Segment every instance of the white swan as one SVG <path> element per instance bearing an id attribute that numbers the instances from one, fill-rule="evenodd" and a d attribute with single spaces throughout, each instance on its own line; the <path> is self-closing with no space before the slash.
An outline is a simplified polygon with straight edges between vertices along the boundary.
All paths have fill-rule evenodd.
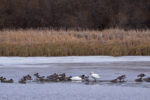
<path id="1" fill-rule="evenodd" d="M 70 78 L 72 81 L 82 81 L 82 78 L 80 76 L 77 76 Z"/>
<path id="2" fill-rule="evenodd" d="M 96 83 L 96 79 L 99 79 L 100 78 L 99 74 L 97 74 L 93 72 L 90 73 L 91 77 L 95 80 Z"/>

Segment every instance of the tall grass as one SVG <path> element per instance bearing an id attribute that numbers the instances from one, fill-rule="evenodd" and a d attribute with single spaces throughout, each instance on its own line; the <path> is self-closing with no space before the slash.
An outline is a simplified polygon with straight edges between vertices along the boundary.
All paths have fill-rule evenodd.
<path id="1" fill-rule="evenodd" d="M 133 55 L 150 55 L 150 30 L 141 31 L 131 30 L 130 31 L 126 31 L 119 29 L 109 29 L 102 31 L 94 31 L 90 30 L 80 31 L 68 30 L 70 31 L 58 30 L 59 31 L 46 29 L 44 30 L 32 30 L 34 29 L 25 30 L 19 29 L 21 30 L 9 30 L 8 29 L 0 31 L 0 56 L 63 56 L 84 55 L 110 55 L 114 56 Z"/>

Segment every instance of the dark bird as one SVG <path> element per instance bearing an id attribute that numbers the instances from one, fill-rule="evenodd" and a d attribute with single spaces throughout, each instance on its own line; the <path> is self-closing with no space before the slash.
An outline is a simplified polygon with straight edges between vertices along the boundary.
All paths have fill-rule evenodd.
<path id="1" fill-rule="evenodd" d="M 59 81 L 65 81 L 66 77 L 66 74 L 64 73 L 60 74 L 58 76 Z"/>
<path id="2" fill-rule="evenodd" d="M 3 83 L 13 83 L 15 81 L 12 79 L 6 80 L 6 78 L 4 78 L 0 81 Z"/>
<path id="3" fill-rule="evenodd" d="M 63 80 L 64 77 L 66 77 L 65 74 L 57 75 L 59 74 L 54 73 L 54 74 L 47 76 L 47 79 L 50 81 L 54 81 L 55 82 L 56 81 Z"/>
<path id="4" fill-rule="evenodd" d="M 135 80 L 137 82 L 142 82 L 143 80 L 141 77 Z"/>
<path id="5" fill-rule="evenodd" d="M 34 76 L 36 76 L 37 79 L 36 80 L 41 82 L 45 81 L 44 77 L 46 76 L 40 76 L 39 73 L 35 73 Z"/>
<path id="6" fill-rule="evenodd" d="M 138 77 L 143 78 L 145 75 L 146 77 L 146 75 L 142 73 L 137 76 Z"/>
<path id="7" fill-rule="evenodd" d="M 148 77 L 146 78 L 142 79 L 147 82 L 150 82 L 150 77 Z"/>
<path id="8" fill-rule="evenodd" d="M 120 81 L 118 82 L 124 82 L 124 80 L 126 77 L 126 75 L 122 75 L 116 78 Z"/>
<path id="9" fill-rule="evenodd" d="M 89 76 L 83 75 L 79 76 L 84 80 L 82 81 L 86 81 L 89 82 Z"/>
<path id="10" fill-rule="evenodd" d="M 26 84 L 26 78 L 24 77 L 20 79 L 19 82 L 19 83 L 24 84 Z"/>
<path id="11" fill-rule="evenodd" d="M 71 81 L 72 76 L 69 76 L 68 78 L 67 76 L 65 80 L 67 81 Z"/>
<path id="12" fill-rule="evenodd" d="M 114 79 L 109 82 L 116 83 L 118 82 L 118 79 Z"/>
<path id="13" fill-rule="evenodd" d="M 23 77 L 27 80 L 32 80 L 32 77 L 29 75 L 27 75 Z"/>
<path id="14" fill-rule="evenodd" d="M 0 77 L 0 81 L 4 80 L 4 77 Z"/>

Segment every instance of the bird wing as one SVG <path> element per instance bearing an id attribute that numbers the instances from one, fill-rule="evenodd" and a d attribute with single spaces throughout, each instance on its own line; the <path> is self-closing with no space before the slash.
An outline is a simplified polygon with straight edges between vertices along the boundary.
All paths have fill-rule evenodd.
<path id="1" fill-rule="evenodd" d="M 71 80 L 82 80 L 80 77 L 76 76 L 77 77 L 72 77 Z"/>
<path id="2" fill-rule="evenodd" d="M 92 74 L 92 77 L 95 78 L 99 78 L 101 77 L 97 74 Z"/>

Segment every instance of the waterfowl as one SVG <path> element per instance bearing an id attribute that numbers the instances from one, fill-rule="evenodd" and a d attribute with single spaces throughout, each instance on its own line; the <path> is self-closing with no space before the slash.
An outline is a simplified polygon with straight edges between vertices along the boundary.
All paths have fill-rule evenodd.
<path id="1" fill-rule="evenodd" d="M 44 78 L 46 76 L 40 76 L 39 73 L 35 73 L 34 76 L 36 76 L 38 78 Z"/>
<path id="2" fill-rule="evenodd" d="M 83 79 L 87 76 L 84 75 L 79 76 Z"/>
<path id="3" fill-rule="evenodd" d="M 148 77 L 146 78 L 142 79 L 147 82 L 150 82 L 150 77 Z"/>
<path id="4" fill-rule="evenodd" d="M 27 80 L 32 80 L 32 77 L 29 75 L 27 75 L 23 77 Z"/>
<path id="5" fill-rule="evenodd" d="M 6 80 L 6 78 L 4 78 L 0 81 L 3 83 L 13 83 L 14 82 L 13 79 Z"/>
<path id="6" fill-rule="evenodd" d="M 45 81 L 44 77 L 46 76 L 40 76 L 39 73 L 35 73 L 34 76 L 36 76 L 37 79 L 35 80 L 40 81 L 42 82 Z"/>
<path id="7" fill-rule="evenodd" d="M 116 78 L 121 82 L 124 82 L 124 80 L 126 77 L 126 75 L 122 75 Z"/>
<path id="8" fill-rule="evenodd" d="M 143 80 L 141 77 L 135 80 L 137 82 L 142 82 Z"/>
<path id="9" fill-rule="evenodd" d="M 60 77 L 58 74 L 54 73 L 54 74 L 47 76 L 47 80 L 50 81 L 58 81 L 62 79 L 65 75 L 63 76 L 60 75 Z"/>
<path id="10" fill-rule="evenodd" d="M 89 81 L 89 76 L 83 75 L 79 76 L 85 81 Z"/>
<path id="11" fill-rule="evenodd" d="M 58 77 L 59 81 L 65 81 L 66 77 L 65 73 L 61 73 L 63 74 L 59 74 Z"/>
<path id="12" fill-rule="evenodd" d="M 73 81 L 89 81 L 88 76 L 82 75 L 81 76 L 77 76 L 69 78 Z"/>
<path id="13" fill-rule="evenodd" d="M 49 79 L 51 79 L 58 76 L 59 75 L 55 73 L 46 77 Z"/>
<path id="14" fill-rule="evenodd" d="M 0 81 L 4 80 L 4 77 L 0 77 Z"/>
<path id="15" fill-rule="evenodd" d="M 118 79 L 114 79 L 109 82 L 116 83 L 118 82 Z"/>
<path id="16" fill-rule="evenodd" d="M 137 76 L 138 77 L 144 78 L 142 77 L 146 76 L 146 75 L 142 73 Z"/>
<path id="17" fill-rule="evenodd" d="M 69 78 L 73 81 L 82 81 L 82 78 L 80 76 L 77 76 Z"/>
<path id="18" fill-rule="evenodd" d="M 20 79 L 19 83 L 24 84 L 26 84 L 26 78 L 24 77 Z"/>
<path id="19" fill-rule="evenodd" d="M 29 75 L 25 75 L 27 76 L 23 76 L 19 81 L 19 83 L 25 84 L 27 81 L 28 80 L 32 80 L 32 77 Z"/>
<path id="20" fill-rule="evenodd" d="M 100 78 L 101 77 L 97 74 L 93 72 L 90 73 L 91 77 L 95 80 L 96 83 L 96 80 Z"/>
<path id="21" fill-rule="evenodd" d="M 67 81 L 71 81 L 72 76 L 68 76 L 70 77 L 66 77 L 65 80 Z"/>
<path id="22" fill-rule="evenodd" d="M 45 81 L 44 77 L 42 77 L 38 79 L 40 82 L 44 82 Z"/>

